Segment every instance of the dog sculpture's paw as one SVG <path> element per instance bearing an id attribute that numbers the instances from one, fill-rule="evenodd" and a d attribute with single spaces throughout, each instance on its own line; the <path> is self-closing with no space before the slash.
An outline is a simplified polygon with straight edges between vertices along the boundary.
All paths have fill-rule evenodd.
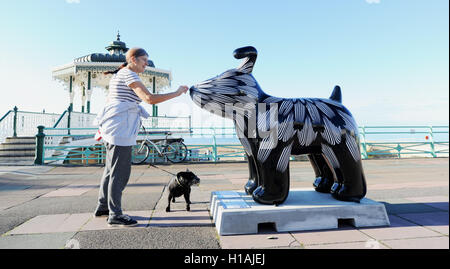
<path id="1" fill-rule="evenodd" d="M 360 203 L 360 201 L 363 197 L 363 195 L 359 195 L 354 193 L 350 193 L 348 188 L 343 184 L 342 184 L 338 191 L 335 191 L 331 192 L 332 196 L 336 199 L 342 201 L 346 201 L 351 202 Z"/>
<path id="2" fill-rule="evenodd" d="M 246 194 L 251 195 L 253 192 L 258 186 L 254 179 L 249 179 L 244 188 L 246 193 Z"/>
<path id="3" fill-rule="evenodd" d="M 330 193 L 331 189 L 332 186 L 334 182 L 325 177 L 317 177 L 314 183 L 313 184 L 314 187 L 317 192 L 326 193 Z"/>
<path id="4" fill-rule="evenodd" d="M 166 210 L 166 212 L 170 212 L 170 207 L 167 207 Z"/>
<path id="5" fill-rule="evenodd" d="M 274 205 L 278 205 L 283 203 L 287 197 L 287 194 L 284 194 L 280 192 L 278 193 L 268 193 L 265 189 L 264 187 L 260 186 L 255 189 L 255 190 L 252 195 L 253 199 L 257 202 L 263 204 Z"/>
<path id="6" fill-rule="evenodd" d="M 190 207 L 189 206 L 185 208 L 187 209 L 185 210 L 190 211 Z"/>

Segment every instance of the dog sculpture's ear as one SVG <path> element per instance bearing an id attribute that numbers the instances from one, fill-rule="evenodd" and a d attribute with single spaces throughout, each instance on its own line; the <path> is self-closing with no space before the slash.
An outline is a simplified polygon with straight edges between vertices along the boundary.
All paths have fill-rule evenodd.
<path id="1" fill-rule="evenodd" d="M 240 71 L 244 73 L 248 73 L 248 74 L 252 73 L 253 68 L 256 61 L 257 55 L 257 51 L 254 47 L 250 46 L 246 46 L 248 47 L 244 47 L 236 49 L 233 53 L 233 54 L 236 59 L 240 59 L 245 58 L 241 65 L 237 68 Z"/>
<path id="2" fill-rule="evenodd" d="M 341 88 L 337 85 L 336 85 L 329 99 L 333 100 L 337 102 L 342 103 L 342 99 Z"/>

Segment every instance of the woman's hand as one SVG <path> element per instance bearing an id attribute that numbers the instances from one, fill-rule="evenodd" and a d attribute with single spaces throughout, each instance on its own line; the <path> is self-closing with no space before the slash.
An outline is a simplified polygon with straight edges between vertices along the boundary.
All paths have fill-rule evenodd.
<path id="1" fill-rule="evenodd" d="M 187 92 L 189 88 L 187 87 L 189 86 L 182 85 L 184 86 L 180 86 L 176 92 L 178 96 L 182 94 Z"/>
<path id="2" fill-rule="evenodd" d="M 172 92 L 164 94 L 153 94 L 148 91 L 148 90 L 142 82 L 138 81 L 130 84 L 129 87 L 132 88 L 135 93 L 144 101 L 149 104 L 157 104 L 171 99 L 181 95 L 182 94 L 187 92 L 189 87 L 184 85 L 179 87 L 177 91 Z"/>

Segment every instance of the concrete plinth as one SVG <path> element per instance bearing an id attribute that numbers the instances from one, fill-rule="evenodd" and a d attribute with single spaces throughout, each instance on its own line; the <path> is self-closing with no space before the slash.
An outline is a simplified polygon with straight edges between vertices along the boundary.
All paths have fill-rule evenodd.
<path id="1" fill-rule="evenodd" d="M 270 205 L 262 205 L 255 202 L 250 195 L 246 195 L 243 191 L 219 191 L 211 193 L 210 206 L 210 210 L 217 230 L 220 235 L 253 234 L 258 233 L 258 225 L 269 223 L 274 226 L 277 232 L 284 232 L 310 230 L 337 229 L 339 220 L 343 220 L 357 227 L 389 226 L 390 224 L 384 204 L 376 202 L 367 198 L 363 198 L 360 203 L 337 201 L 328 194 L 316 192 L 314 189 L 306 188 L 308 189 L 294 189 L 290 190 L 288 198 L 283 204 L 278 206 Z"/>

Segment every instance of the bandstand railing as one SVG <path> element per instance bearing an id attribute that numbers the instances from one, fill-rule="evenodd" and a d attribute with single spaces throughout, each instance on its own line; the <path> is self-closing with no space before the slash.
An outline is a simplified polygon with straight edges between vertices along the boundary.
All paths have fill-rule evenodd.
<path id="1" fill-rule="evenodd" d="M 84 130 L 78 128 L 94 128 L 93 121 L 97 114 L 91 114 L 72 111 L 70 107 L 61 114 L 20 111 L 15 106 L 13 109 L 8 111 L 0 119 L 0 143 L 4 142 L 6 137 L 13 137 L 36 136 L 36 127 L 42 126 L 60 129 L 59 131 L 54 131 L 61 135 L 67 134 L 69 140 L 71 135 L 84 134 Z M 190 132 L 191 122 L 191 117 L 177 117 L 159 116 L 157 117 L 150 117 L 142 121 L 145 126 L 167 128 L 178 127 Z M 62 141 L 63 135 L 60 139 L 50 138 L 46 138 L 47 142 L 57 145 Z"/>
<path id="2" fill-rule="evenodd" d="M 6 137 L 31 136 L 36 136 L 36 127 L 39 125 L 49 126 L 53 126 L 57 121 L 60 116 L 60 114 L 21 111 L 16 107 L 12 108 L 14 109 L 8 111 L 4 116 L 0 118 L 0 143 L 4 142 Z"/>
<path id="3" fill-rule="evenodd" d="M 13 136 L 14 134 L 14 126 L 13 128 L 14 122 L 14 118 L 15 118 L 13 110 L 9 110 L 5 115 L 0 118 L 0 143 L 4 142 L 5 138 L 9 136 Z"/>

